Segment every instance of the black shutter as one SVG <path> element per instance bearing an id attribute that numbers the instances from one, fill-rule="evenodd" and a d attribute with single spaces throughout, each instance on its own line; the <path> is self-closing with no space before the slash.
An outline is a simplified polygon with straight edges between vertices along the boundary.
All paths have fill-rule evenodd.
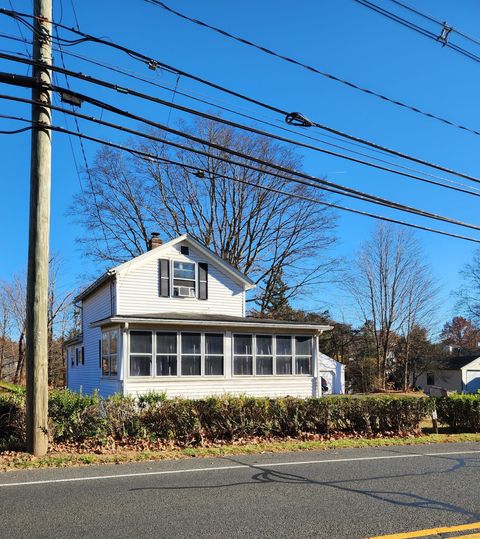
<path id="1" fill-rule="evenodd" d="M 85 363 L 85 351 L 84 346 L 82 346 L 81 351 L 81 362 L 83 366 Z"/>
<path id="2" fill-rule="evenodd" d="M 98 354 L 99 368 L 102 368 L 102 340 L 99 340 L 98 343 Z"/>
<path id="3" fill-rule="evenodd" d="M 170 297 L 170 267 L 168 259 L 159 259 L 159 297 Z"/>
<path id="4" fill-rule="evenodd" d="M 199 296 L 198 296 L 200 300 L 208 300 L 208 263 L 198 263 L 199 273 Z"/>

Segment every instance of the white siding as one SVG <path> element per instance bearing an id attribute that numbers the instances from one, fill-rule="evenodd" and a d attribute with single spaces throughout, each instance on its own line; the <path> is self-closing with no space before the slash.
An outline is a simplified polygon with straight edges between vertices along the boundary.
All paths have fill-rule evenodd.
<path id="1" fill-rule="evenodd" d="M 142 265 L 126 270 L 118 276 L 117 293 L 118 315 L 161 313 L 173 312 L 223 314 L 227 315 L 244 316 L 244 292 L 243 287 L 228 276 L 210 261 L 205 259 L 191 247 L 189 256 L 179 254 L 181 243 L 161 251 L 158 257 L 150 260 Z M 158 259 L 166 258 L 184 261 L 203 262 L 208 263 L 208 299 L 159 297 L 159 266 Z"/>
<path id="2" fill-rule="evenodd" d="M 436 370 L 432 369 L 420 375 L 417 380 L 416 385 L 423 390 L 428 390 L 431 386 L 427 384 L 427 373 L 433 373 L 434 377 L 434 386 L 441 387 L 449 391 L 453 391 L 462 392 L 462 375 L 461 370 Z"/>
<path id="3" fill-rule="evenodd" d="M 137 381 L 130 379 L 125 382 L 125 393 L 134 396 L 146 393 L 150 391 L 165 392 L 168 397 L 175 397 L 200 398 L 215 395 L 223 395 L 227 394 L 272 397 L 290 396 L 295 397 L 310 397 L 314 395 L 314 377 L 286 376 L 275 376 L 259 377 L 241 377 L 214 379 L 187 378 L 145 381 Z"/>
<path id="4" fill-rule="evenodd" d="M 122 390 L 119 378 L 113 379 L 101 378 L 101 367 L 99 362 L 98 343 L 101 338 L 101 330 L 98 328 L 91 328 L 90 324 L 95 321 L 112 315 L 112 300 L 110 283 L 107 282 L 84 300 L 82 304 L 83 308 L 82 319 L 85 353 L 85 365 L 71 366 L 70 361 L 68 364 L 68 388 L 75 391 L 80 391 L 89 394 L 98 389 L 102 397 Z"/>

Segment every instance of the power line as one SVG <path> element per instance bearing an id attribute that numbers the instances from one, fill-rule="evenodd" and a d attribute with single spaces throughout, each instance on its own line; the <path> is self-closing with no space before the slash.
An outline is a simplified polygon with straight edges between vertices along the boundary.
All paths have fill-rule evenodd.
<path id="1" fill-rule="evenodd" d="M 448 40 L 448 35 L 452 29 L 447 25 L 442 23 L 442 30 L 440 34 L 436 34 L 400 16 L 374 3 L 367 0 L 353 0 L 356 2 L 384 16 L 389 19 L 394 21 L 428 38 L 440 43 L 444 46 L 451 49 L 480 64 L 480 55 L 474 53 L 458 45 L 453 43 Z"/>
<path id="2" fill-rule="evenodd" d="M 116 84 L 81 73 L 77 73 L 57 66 L 52 66 L 52 70 L 95 84 L 100 85 L 109 89 L 146 100 L 211 120 L 215 121 L 262 136 L 268 137 L 285 143 L 294 144 L 301 147 L 341 158 L 346 160 L 419 181 L 464 193 L 476 196 L 480 196 L 480 194 L 473 192 L 469 186 L 444 178 L 438 178 L 454 185 L 447 185 L 433 179 L 428 179 L 409 172 L 404 172 L 381 165 L 375 164 L 368 161 L 329 150 L 261 130 L 220 117 L 216 116 L 193 109 L 146 94 L 127 87 L 120 87 Z M 0 58 L 4 58 L 30 64 L 35 62 L 32 60 L 17 58 L 8 54 L 0 53 Z M 395 163 L 381 160 L 389 165 L 404 167 Z M 469 176 L 469 180 L 480 183 L 480 179 Z M 76 94 L 82 98 L 91 99 L 80 94 Z M 424 171 L 414 171 L 423 175 Z M 72 94 L 70 87 L 68 84 L 68 89 Z M 167 124 L 165 128 L 169 129 Z"/>
<path id="3" fill-rule="evenodd" d="M 290 113 L 279 108 L 207 80 L 187 72 L 168 65 L 161 61 L 147 56 L 134 50 L 111 41 L 96 37 L 52 21 L 51 22 L 59 27 L 74 33 L 84 38 L 76 41 L 75 44 L 90 41 L 110 47 L 123 52 L 132 58 L 142 62 L 152 69 L 161 68 L 176 74 L 181 75 L 243 100 L 280 114 L 287 118 L 297 113 Z M 462 177 L 466 179 L 471 179 L 471 176 L 453 170 L 443 166 L 434 164 L 428 161 L 394 150 L 373 142 L 352 135 L 318 122 L 312 122 L 308 120 L 308 124 L 303 125 L 313 126 L 351 140 L 411 161 Z M 0 7 L 0 14 L 17 17 L 19 16 L 32 18 L 30 15 L 17 12 L 12 12 Z M 70 43 L 74 42 L 70 40 L 61 40 Z"/>
<path id="4" fill-rule="evenodd" d="M 452 127 L 464 130 L 476 135 L 480 135 L 479 131 L 452 121 L 396 99 L 385 95 L 324 71 L 293 58 L 274 51 L 270 49 L 222 29 L 200 20 L 186 15 L 172 8 L 163 2 L 158 0 L 143 0 L 147 3 L 152 4 L 165 10 L 185 20 L 215 32 L 223 36 L 243 44 L 254 48 L 262 52 L 295 65 L 359 91 L 378 98 L 382 100 L 424 116 L 441 122 Z M 432 34 L 433 38 L 436 35 Z"/>
<path id="5" fill-rule="evenodd" d="M 480 230 L 480 226 L 467 223 L 461 221 L 395 202 L 354 189 L 333 183 L 314 176 L 287 168 L 277 164 L 270 163 L 259 158 L 202 139 L 189 134 L 180 132 L 124 111 L 85 96 L 87 101 L 106 110 L 132 118 L 188 139 L 213 149 L 225 152 L 248 161 L 253 161 L 266 168 L 261 168 L 251 165 L 246 162 L 232 161 L 231 158 L 227 159 L 221 155 L 213 155 L 205 151 L 190 147 L 171 140 L 158 137 L 151 134 L 138 131 L 126 127 L 52 105 L 44 105 L 53 110 L 64 111 L 71 115 L 75 115 L 86 120 L 144 138 L 194 153 L 219 160 L 234 165 L 283 179 L 287 181 L 291 181 L 337 194 L 406 212 L 476 230 Z M 29 99 L 0 94 L 0 99 L 4 99 L 31 104 L 36 103 Z M 275 172 L 270 169 L 274 168 L 280 172 Z"/>
<path id="6" fill-rule="evenodd" d="M 274 192 L 286 196 L 316 203 L 329 207 L 356 214 L 420 230 L 447 236 L 457 239 L 480 243 L 479 239 L 448 232 L 380 215 L 332 203 L 327 202 L 311 197 L 274 188 L 267 186 L 261 185 L 235 177 L 222 174 L 219 177 L 251 186 L 255 188 Z M 190 169 L 191 171 L 208 173 L 209 170 L 169 159 L 136 149 L 126 147 L 119 144 L 82 133 L 72 131 L 59 126 L 52 126 L 47 127 L 51 130 L 66 134 L 75 136 L 129 153 L 150 162 L 155 161 Z M 33 122 L 24 118 L 0 115 L 0 117 L 12 119 L 29 123 Z M 24 129 L 31 129 L 33 125 Z M 223 160 L 215 156 L 214 159 Z"/>

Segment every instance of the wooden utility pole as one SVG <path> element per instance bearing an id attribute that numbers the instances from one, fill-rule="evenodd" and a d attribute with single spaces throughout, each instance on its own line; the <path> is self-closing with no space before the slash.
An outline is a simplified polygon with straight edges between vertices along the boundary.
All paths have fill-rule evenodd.
<path id="1" fill-rule="evenodd" d="M 51 72 L 49 68 L 52 61 L 51 34 L 52 0 L 34 0 L 33 59 L 45 65 L 34 65 L 33 70 L 33 78 L 38 82 L 32 91 L 32 99 L 48 106 L 32 104 L 32 130 L 30 192 L 30 207 L 26 319 L 27 337 L 26 346 L 27 404 L 26 422 L 27 450 L 37 456 L 44 455 L 48 448 L 48 358 L 47 331 L 48 281 L 51 174 L 51 131 L 45 127 L 51 125 L 51 93 L 49 89 L 51 82 Z"/>

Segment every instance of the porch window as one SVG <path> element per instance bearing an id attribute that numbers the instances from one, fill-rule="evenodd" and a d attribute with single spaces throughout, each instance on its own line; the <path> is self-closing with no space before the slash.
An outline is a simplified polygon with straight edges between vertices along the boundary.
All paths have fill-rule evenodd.
<path id="1" fill-rule="evenodd" d="M 308 375 L 312 375 L 312 338 L 305 336 L 295 336 L 295 374 Z"/>
<path id="2" fill-rule="evenodd" d="M 132 331 L 130 334 L 130 376 L 151 376 L 152 368 L 152 333 L 148 331 Z"/>
<path id="3" fill-rule="evenodd" d="M 292 338 L 289 336 L 276 336 L 276 375 L 292 375 Z"/>
<path id="4" fill-rule="evenodd" d="M 252 335 L 234 335 L 234 375 L 253 375 L 253 360 Z"/>
<path id="5" fill-rule="evenodd" d="M 220 376 L 224 375 L 224 338 L 223 334 L 205 334 L 205 375 L 209 376 L 213 375 Z"/>
<path id="6" fill-rule="evenodd" d="M 273 375 L 273 337 L 268 335 L 264 336 L 257 335 L 256 338 L 256 375 Z"/>
<path id="7" fill-rule="evenodd" d="M 192 263 L 180 261 L 173 261 L 173 297 L 196 297 L 196 270 L 195 263 Z"/>
<path id="8" fill-rule="evenodd" d="M 118 351 L 118 334 L 117 330 L 103 332 L 102 337 L 102 376 L 117 376 Z"/>
<path id="9" fill-rule="evenodd" d="M 197 376 L 201 375 L 201 333 L 181 333 L 181 374 L 188 376 L 193 375 Z"/>
<path id="10" fill-rule="evenodd" d="M 158 332 L 156 335 L 156 376 L 177 376 L 177 332 L 165 333 Z"/>

